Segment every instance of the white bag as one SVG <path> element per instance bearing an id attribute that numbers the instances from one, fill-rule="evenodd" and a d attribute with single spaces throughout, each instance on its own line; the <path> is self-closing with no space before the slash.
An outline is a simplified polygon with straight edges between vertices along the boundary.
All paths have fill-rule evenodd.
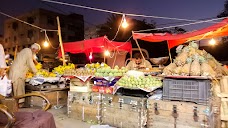
<path id="1" fill-rule="evenodd" d="M 12 91 L 12 84 L 11 80 L 8 79 L 7 76 L 3 76 L 5 77 L 0 77 L 0 94 L 4 96 L 5 96 L 9 95 Z"/>

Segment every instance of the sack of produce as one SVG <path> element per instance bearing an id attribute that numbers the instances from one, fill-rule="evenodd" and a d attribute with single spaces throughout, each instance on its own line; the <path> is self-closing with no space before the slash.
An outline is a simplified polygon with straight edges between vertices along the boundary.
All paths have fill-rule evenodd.
<path id="1" fill-rule="evenodd" d="M 204 57 L 206 57 L 207 53 L 205 50 L 201 50 L 197 49 L 196 52 L 200 55 Z"/>
<path id="2" fill-rule="evenodd" d="M 180 75 L 181 74 L 182 66 L 180 66 L 176 67 L 173 71 L 173 74 L 171 75 Z"/>
<path id="3" fill-rule="evenodd" d="M 196 59 L 192 62 L 190 72 L 190 76 L 200 76 L 200 72 L 201 68 L 200 70 L 200 64 L 198 59 Z"/>
<path id="4" fill-rule="evenodd" d="M 176 64 L 175 63 L 171 63 L 163 69 L 163 74 L 166 75 L 172 75 L 174 69 L 176 68 Z"/>
<path id="5" fill-rule="evenodd" d="M 201 75 L 204 76 L 208 76 L 215 77 L 216 75 L 216 73 L 208 63 L 205 62 L 201 64 Z"/>
<path id="6" fill-rule="evenodd" d="M 190 57 L 199 53 L 196 52 L 196 49 L 192 47 L 189 48 L 188 56 Z"/>
<path id="7" fill-rule="evenodd" d="M 193 41 L 189 43 L 189 46 L 195 49 L 198 49 L 199 47 L 199 45 Z"/>
<path id="8" fill-rule="evenodd" d="M 176 49 L 176 53 L 178 54 L 182 52 L 182 48 L 185 47 L 183 45 L 179 45 Z"/>
<path id="9" fill-rule="evenodd" d="M 183 52 L 179 54 L 176 58 L 174 62 L 177 66 L 183 66 L 185 64 L 188 57 L 188 53 L 187 52 Z"/>
<path id="10" fill-rule="evenodd" d="M 189 76 L 191 67 L 191 62 L 186 64 L 182 67 L 181 71 L 181 75 L 184 76 Z"/>

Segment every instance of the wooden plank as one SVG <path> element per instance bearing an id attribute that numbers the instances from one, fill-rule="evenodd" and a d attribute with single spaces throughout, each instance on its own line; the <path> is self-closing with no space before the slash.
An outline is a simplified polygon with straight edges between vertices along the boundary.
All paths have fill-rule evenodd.
<path id="1" fill-rule="evenodd" d="M 68 98 L 67 90 L 63 90 L 61 91 L 31 91 L 34 92 L 39 92 L 46 96 L 48 100 L 49 100 L 52 105 L 52 107 L 55 106 L 66 106 L 67 104 L 67 96 Z M 44 107 L 46 103 L 42 98 L 33 96 L 31 97 L 30 97 L 25 101 L 29 102 L 27 103 L 33 106 L 37 106 Z"/>

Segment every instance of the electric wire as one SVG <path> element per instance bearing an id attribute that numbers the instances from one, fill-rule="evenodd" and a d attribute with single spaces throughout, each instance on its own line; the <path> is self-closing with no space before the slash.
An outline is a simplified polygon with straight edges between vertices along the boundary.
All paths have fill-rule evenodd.
<path id="1" fill-rule="evenodd" d="M 35 25 L 29 23 L 25 21 L 19 19 L 15 17 L 9 15 L 1 11 L 0 10 L 0 14 L 1 14 L 5 16 L 9 17 L 13 19 L 21 22 L 28 25 L 41 30 L 44 31 L 44 30 L 47 31 L 56 31 L 58 30 L 45 29 Z"/>

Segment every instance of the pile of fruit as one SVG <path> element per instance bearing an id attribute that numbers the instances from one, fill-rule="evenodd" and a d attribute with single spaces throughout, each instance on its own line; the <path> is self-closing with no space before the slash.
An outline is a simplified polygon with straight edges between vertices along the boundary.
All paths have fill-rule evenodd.
<path id="1" fill-rule="evenodd" d="M 94 70 L 90 70 L 82 68 L 78 68 L 80 69 L 68 69 L 64 71 L 64 75 L 67 76 L 93 76 L 94 74 Z"/>
<path id="2" fill-rule="evenodd" d="M 100 77 L 115 76 L 123 76 L 123 74 L 125 74 L 128 70 L 124 67 L 121 68 L 121 69 L 117 66 L 114 67 L 114 69 L 110 69 L 112 68 L 108 66 L 107 67 L 103 67 L 98 69 L 97 70 L 95 74 L 96 77 Z"/>
<path id="3" fill-rule="evenodd" d="M 138 77 L 128 76 L 124 76 L 118 81 L 117 81 L 116 85 L 128 88 L 143 88 L 158 87 L 162 86 L 162 81 L 157 78 L 153 77 L 150 75 L 148 76 L 140 76 L 137 78 Z"/>
<path id="4" fill-rule="evenodd" d="M 108 67 L 108 65 L 102 62 L 103 63 L 97 63 L 99 62 L 95 63 L 87 64 L 86 63 L 85 68 L 89 69 L 96 70 L 103 67 Z"/>
<path id="5" fill-rule="evenodd" d="M 163 75 L 172 75 L 179 76 L 177 75 L 186 76 L 205 76 L 212 77 L 212 78 L 224 75 L 228 75 L 228 71 L 211 55 L 204 50 L 199 50 L 199 45 L 194 42 L 190 42 L 188 46 L 185 46 L 181 45 L 177 47 L 176 51 L 178 55 L 177 56 L 174 61 L 174 63 L 170 63 L 169 65 L 165 67 L 163 71 Z"/>
<path id="6" fill-rule="evenodd" d="M 62 75 L 64 74 L 65 70 L 68 70 L 75 69 L 75 65 L 71 63 L 66 64 L 68 65 L 59 65 L 59 66 L 54 68 L 52 71 L 52 72 L 57 74 Z"/>
<path id="7" fill-rule="evenodd" d="M 37 72 L 38 73 L 34 74 L 30 71 L 29 70 L 26 74 L 26 78 L 31 78 L 35 76 L 50 77 L 56 77 L 56 74 L 51 72 L 46 71 L 48 70 L 42 69 L 42 64 L 39 63 L 35 66 L 37 70 Z"/>

